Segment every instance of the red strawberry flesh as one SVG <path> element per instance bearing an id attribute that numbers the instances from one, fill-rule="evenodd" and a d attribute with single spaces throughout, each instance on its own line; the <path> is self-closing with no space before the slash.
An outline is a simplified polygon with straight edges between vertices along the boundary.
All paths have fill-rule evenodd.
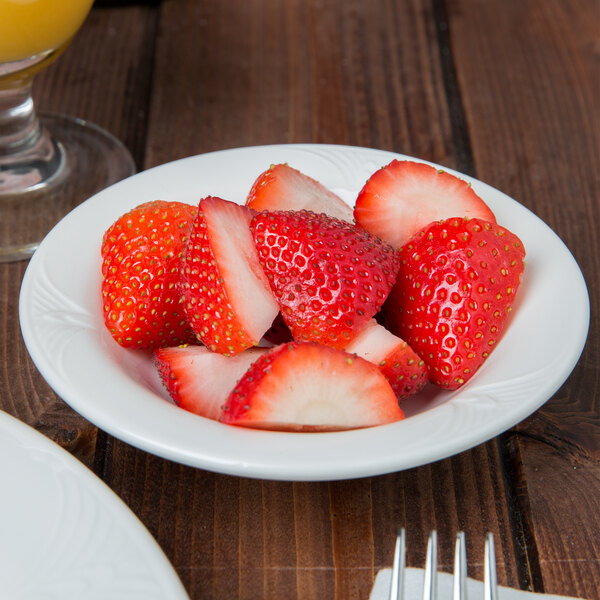
<path id="1" fill-rule="evenodd" d="M 185 315 L 178 288 L 181 258 L 196 210 L 193 206 L 176 202 L 168 202 L 159 200 L 142 204 L 121 217 L 105 232 L 102 245 L 102 292 L 105 323 L 113 338 L 122 346 L 144 349 L 152 349 L 163 346 L 192 342 L 195 338 Z"/>
<path id="2" fill-rule="evenodd" d="M 253 217 L 252 228 L 260 261 L 280 307 L 282 316 L 296 341 L 314 341 L 342 349 L 381 308 L 394 282 L 399 265 L 397 254 L 389 245 L 362 229 L 323 214 L 316 214 L 309 211 L 264 211 Z"/>
<path id="3" fill-rule="evenodd" d="M 516 294 L 524 267 L 525 250 L 519 238 L 508 230 L 496 224 L 474 219 L 449 219 L 425 228 L 400 250 L 401 266 L 397 281 L 384 308 L 390 330 L 407 341 L 428 366 L 430 381 L 449 389 L 457 389 L 470 379 L 488 357 L 498 342 L 503 331 Z"/>

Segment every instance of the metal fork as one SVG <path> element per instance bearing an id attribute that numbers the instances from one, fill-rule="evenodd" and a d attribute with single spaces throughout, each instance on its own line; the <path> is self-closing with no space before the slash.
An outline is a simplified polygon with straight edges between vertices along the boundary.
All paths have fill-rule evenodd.
<path id="1" fill-rule="evenodd" d="M 396 541 L 392 574 L 392 579 L 389 600 L 404 600 L 404 584 L 406 553 L 406 537 L 404 529 L 400 529 Z M 467 566 L 465 536 L 464 532 L 459 532 L 456 537 L 454 563 L 453 600 L 467 600 L 466 580 L 467 574 Z M 428 541 L 423 592 L 422 600 L 437 600 L 437 531 L 431 531 Z M 485 541 L 484 564 L 484 600 L 498 600 L 494 538 L 492 533 L 487 533 Z"/>

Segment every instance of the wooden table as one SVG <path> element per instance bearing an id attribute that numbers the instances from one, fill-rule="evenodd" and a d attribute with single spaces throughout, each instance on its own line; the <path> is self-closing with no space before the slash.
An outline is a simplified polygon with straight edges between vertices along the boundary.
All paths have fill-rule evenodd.
<path id="1" fill-rule="evenodd" d="M 438 529 L 441 566 L 450 571 L 455 531 L 466 530 L 474 577 L 481 577 L 483 533 L 495 532 L 499 582 L 524 589 L 598 599 L 600 586 L 600 439 L 599 202 L 598 51 L 600 8 L 597 0 L 328 0 L 165 0 L 145 3 L 106 2 L 96 5 L 71 47 L 36 83 L 35 96 L 40 109 L 78 115 L 109 129 L 131 149 L 140 170 L 189 155 L 238 146 L 294 142 L 336 143 L 387 149 L 427 159 L 477 177 L 519 200 L 559 234 L 579 262 L 590 292 L 592 318 L 587 346 L 574 372 L 547 404 L 520 424 L 487 443 L 431 465 L 382 476 L 339 482 L 297 483 L 242 479 L 185 467 L 142 452 L 95 428 L 55 395 L 32 364 L 20 334 L 17 309 L 20 283 L 27 263 L 0 265 L 0 408 L 34 426 L 86 464 L 124 500 L 158 540 L 192 598 L 367 598 L 378 570 L 391 564 L 395 529 L 405 525 L 409 539 L 408 564 L 422 567 L 428 531 Z"/>

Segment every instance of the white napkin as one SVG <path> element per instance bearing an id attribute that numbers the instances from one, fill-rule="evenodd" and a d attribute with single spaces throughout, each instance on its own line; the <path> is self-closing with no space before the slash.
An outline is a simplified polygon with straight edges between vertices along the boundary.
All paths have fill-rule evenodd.
<path id="1" fill-rule="evenodd" d="M 424 569 L 407 568 L 405 572 L 405 600 L 421 600 L 424 577 Z M 499 586 L 499 600 L 577 600 L 563 596 L 532 593 Z M 379 570 L 369 600 L 388 600 L 391 582 L 391 568 Z M 437 582 L 439 600 L 451 600 L 452 594 L 453 578 L 452 574 L 439 572 Z M 467 594 L 469 600 L 478 600 L 483 599 L 483 583 L 472 579 L 467 578 Z"/>

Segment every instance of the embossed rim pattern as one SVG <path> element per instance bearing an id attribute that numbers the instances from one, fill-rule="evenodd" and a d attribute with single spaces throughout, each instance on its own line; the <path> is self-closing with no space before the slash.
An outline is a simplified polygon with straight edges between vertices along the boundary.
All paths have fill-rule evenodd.
<path id="1" fill-rule="evenodd" d="M 429 390 L 406 404 L 408 418 L 402 422 L 371 429 L 321 434 L 297 434 L 255 431 L 221 425 L 181 410 L 169 402 L 146 355 L 118 348 L 103 327 L 100 300 L 100 247 L 102 234 L 118 216 L 140 203 L 157 198 L 195 203 L 205 195 L 215 195 L 242 203 L 255 178 L 272 163 L 286 162 L 319 180 L 351 204 L 369 175 L 394 158 L 418 160 L 386 151 L 354 147 L 310 144 L 251 147 L 220 151 L 179 160 L 140 173 L 97 194 L 69 214 L 50 232 L 32 259 L 23 281 L 20 303 L 21 326 L 26 345 L 38 369 L 59 396 L 94 424 L 136 447 L 183 464 L 233 475 L 285 480 L 330 480 L 376 475 L 406 469 L 441 459 L 480 444 L 520 422 L 546 402 L 567 378 L 582 352 L 589 325 L 589 300 L 584 280 L 572 255 L 552 230 L 521 204 L 484 183 L 447 169 L 468 181 L 492 208 L 499 222 L 521 237 L 527 251 L 527 265 L 510 323 L 499 345 L 474 378 L 458 393 Z"/>
<path id="2" fill-rule="evenodd" d="M 89 599 L 122 598 L 145 600 L 168 598 L 184 600 L 188 597 L 173 568 L 153 538 L 124 503 L 102 482 L 67 452 L 30 427 L 0 411 L 0 479 L 4 488 L 0 498 L 0 512 L 5 518 L 0 527 L 2 542 L 0 549 L 0 579 L 3 593 L 12 598 L 57 598 L 72 597 Z"/>

